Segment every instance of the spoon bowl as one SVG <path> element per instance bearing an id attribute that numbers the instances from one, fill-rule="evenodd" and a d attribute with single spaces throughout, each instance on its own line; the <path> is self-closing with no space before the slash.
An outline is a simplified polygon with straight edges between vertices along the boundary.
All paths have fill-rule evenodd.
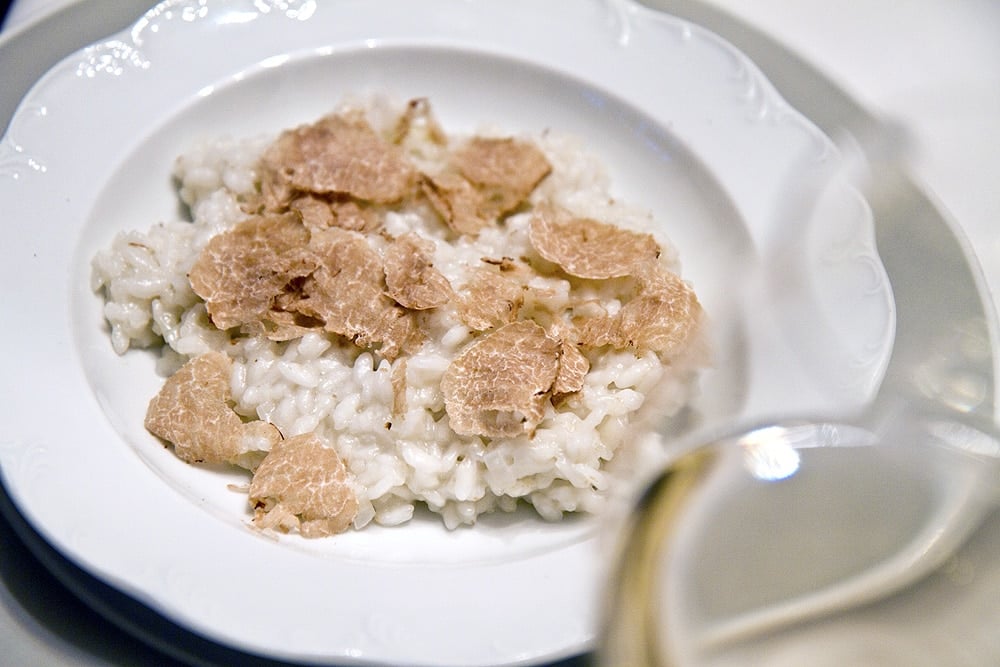
<path id="1" fill-rule="evenodd" d="M 620 565 L 605 649 L 615 656 L 607 664 L 704 664 L 709 656 L 722 654 L 811 622 L 876 603 L 921 582 L 948 562 L 1000 507 L 1000 437 L 992 425 L 929 406 L 900 401 L 863 415 L 851 423 L 801 420 L 770 424 L 713 438 L 678 457 L 650 486 L 635 513 Z M 633 654 L 640 646 L 650 654 L 642 658 Z M 623 609 L 644 610 L 630 619 Z"/>
<path id="2" fill-rule="evenodd" d="M 827 401 L 811 414 L 791 405 L 782 417 L 768 419 L 753 405 L 744 423 L 698 434 L 654 480 L 632 509 L 609 595 L 602 656 L 609 665 L 788 665 L 832 659 L 822 664 L 915 664 L 952 649 L 931 646 L 949 627 L 938 621 L 947 614 L 959 619 L 996 606 L 983 598 L 1000 587 L 1000 435 L 995 422 L 993 395 L 995 319 L 982 297 L 973 259 L 932 225 L 922 225 L 927 213 L 900 163 L 906 139 L 897 129 L 862 122 L 839 146 L 838 159 L 806 165 L 789 179 L 788 196 L 776 206 L 776 233 L 757 272 L 744 282 L 743 298 L 753 312 L 765 313 L 784 345 L 775 362 L 799 369 Z M 871 388 L 849 387 L 837 382 L 838 373 L 857 353 L 838 332 L 837 313 L 814 308 L 837 299 L 817 298 L 809 278 L 811 238 L 830 229 L 826 194 L 853 186 L 873 211 L 880 253 L 896 296 L 896 326 L 891 359 Z M 949 277 L 940 284 L 929 284 L 911 257 L 924 256 L 933 274 Z M 982 589 L 954 585 L 957 571 Z M 770 387 L 768 369 L 759 369 L 754 381 Z"/>

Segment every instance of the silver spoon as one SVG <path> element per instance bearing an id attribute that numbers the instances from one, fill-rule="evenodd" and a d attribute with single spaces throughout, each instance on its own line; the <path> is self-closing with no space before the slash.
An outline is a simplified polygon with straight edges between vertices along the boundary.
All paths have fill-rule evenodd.
<path id="1" fill-rule="evenodd" d="M 894 245 L 885 243 L 882 255 L 897 295 L 899 326 L 892 357 L 877 395 L 863 410 L 830 418 L 777 420 L 711 436 L 690 447 L 656 478 L 638 504 L 614 581 L 602 654 L 609 664 L 679 664 L 684 652 L 662 627 L 686 627 L 663 599 L 662 577 L 668 577 L 683 553 L 685 522 L 694 522 L 710 491 L 712 477 L 743 465 L 749 472 L 747 479 L 760 484 L 796 474 L 804 452 L 824 448 L 847 452 L 859 447 L 874 448 L 902 474 L 932 474 L 950 489 L 921 528 L 896 551 L 870 567 L 805 594 L 718 622 L 698 633 L 697 650 L 711 649 L 878 600 L 922 580 L 948 560 L 1000 503 L 1000 438 L 992 412 L 993 350 L 990 339 L 994 322 L 974 285 L 972 295 L 939 293 L 932 284 L 922 292 L 918 273 L 885 252 Z M 789 206 L 798 215 L 817 202 L 822 190 L 863 164 L 874 177 L 863 188 L 878 218 L 880 235 L 918 233 L 923 227 L 905 225 L 909 215 L 908 182 L 897 161 L 895 139 L 885 142 L 883 128 L 860 128 L 867 155 L 849 152 L 838 168 L 808 184 Z M 801 268 L 794 265 L 802 230 L 786 229 L 785 240 L 770 253 L 762 282 L 746 298 L 769 298 Z M 823 355 L 823 348 L 836 344 L 821 321 L 804 346 L 799 346 L 799 363 L 822 364 L 837 355 Z M 910 249 L 926 247 L 929 261 L 936 261 L 936 238 L 909 237 Z M 802 318 L 800 311 L 787 316 Z"/>

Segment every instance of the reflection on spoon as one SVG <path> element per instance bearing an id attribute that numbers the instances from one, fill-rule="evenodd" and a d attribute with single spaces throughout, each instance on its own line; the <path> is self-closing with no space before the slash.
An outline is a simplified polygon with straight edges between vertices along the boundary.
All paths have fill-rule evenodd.
<path id="1" fill-rule="evenodd" d="M 806 422 L 772 424 L 711 440 L 681 456 L 658 477 L 641 500 L 621 559 L 603 649 L 609 664 L 679 664 L 679 655 L 715 650 L 773 631 L 877 600 L 914 584 L 942 566 L 976 530 L 986 515 L 1000 504 L 1000 438 L 990 424 L 977 424 L 973 418 L 909 402 L 886 402 L 854 423 Z M 787 559 L 774 565 L 773 577 L 813 577 L 813 586 L 784 583 L 793 590 L 785 597 L 714 619 L 691 610 L 692 589 L 712 579 L 697 567 L 712 550 L 726 550 L 730 559 L 749 558 L 763 545 L 738 542 L 755 529 L 747 525 L 737 538 L 726 538 L 705 528 L 719 523 L 720 514 L 751 502 L 740 520 L 753 523 L 753 515 L 782 516 L 782 505 L 761 489 L 807 474 L 795 497 L 806 501 L 807 509 L 783 515 L 792 525 L 787 543 L 779 541 L 767 552 Z M 850 562 L 865 536 L 877 534 L 891 518 L 874 509 L 865 516 L 834 517 L 852 504 L 817 503 L 829 486 L 854 473 L 859 465 L 869 466 L 867 484 L 888 485 L 893 493 L 927 492 L 930 511 L 921 515 L 918 527 L 877 562 Z M 830 560 L 855 571 L 823 582 L 822 564 L 787 560 L 797 543 L 808 541 L 810 532 L 849 523 L 856 538 L 839 543 L 834 533 L 823 542 Z M 831 458 L 810 462 L 811 450 L 847 457 L 840 466 L 830 466 Z M 755 584 L 752 565 L 739 571 L 745 588 Z M 722 593 L 737 594 L 735 582 L 727 581 Z M 858 457 L 858 448 L 867 448 L 874 456 Z M 863 485 L 844 493 L 865 493 Z M 758 533 L 759 542 L 766 543 L 769 536 Z"/>

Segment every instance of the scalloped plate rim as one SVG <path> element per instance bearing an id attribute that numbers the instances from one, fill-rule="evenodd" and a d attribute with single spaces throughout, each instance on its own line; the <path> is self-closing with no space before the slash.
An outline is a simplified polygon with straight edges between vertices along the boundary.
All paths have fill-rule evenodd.
<path id="1" fill-rule="evenodd" d="M 52 543 L 85 568 L 185 625 L 222 641 L 277 657 L 344 662 L 364 662 L 398 658 L 399 654 L 380 654 L 378 647 L 366 646 L 360 649 L 340 644 L 329 650 L 300 650 L 220 631 L 186 606 L 189 602 L 176 603 L 151 593 L 133 576 L 122 578 L 117 575 L 115 562 L 95 562 L 85 550 L 91 538 L 78 535 L 66 537 L 63 526 L 50 523 L 52 508 L 34 506 L 39 500 L 38 492 L 27 488 L 27 482 L 50 483 L 15 466 L 5 465 L 1 472 L 15 501 L 34 526 Z M 33 164 L 17 142 L 18 136 L 32 117 L 42 118 L 50 112 L 44 100 L 40 107 L 33 106 L 47 89 L 65 82 L 64 77 L 81 75 L 99 77 L 127 67 L 148 68 L 155 58 L 147 60 L 141 52 L 139 35 L 166 12 L 180 12 L 182 21 L 195 25 L 197 21 L 212 17 L 212 4 L 177 0 L 158 5 L 132 28 L 68 58 L 51 70 L 27 96 L 15 115 L 0 151 L 0 173 L 11 165 L 36 172 L 49 168 L 42 162 Z M 628 41 L 630 29 L 660 23 L 681 29 L 685 38 L 715 40 L 725 54 L 739 64 L 749 84 L 748 104 L 760 103 L 764 112 L 769 104 L 790 116 L 794 124 L 810 127 L 807 122 L 789 110 L 752 64 L 719 39 L 697 28 L 630 4 L 612 0 L 598 13 L 609 21 L 605 26 L 587 25 L 599 38 L 617 30 L 617 39 Z M 528 650 L 496 646 L 483 664 L 506 664 L 563 656 L 587 648 L 594 636 L 594 628 L 589 623 L 573 626 L 561 637 L 535 644 Z M 44 441 L 23 440 L 0 442 L 0 456 L 5 463 L 22 462 L 30 455 L 38 456 L 44 461 L 47 454 Z M 413 664 L 466 664 L 473 653 L 466 647 L 467 653 L 459 656 L 448 651 L 444 654 L 418 656 Z M 325 12 L 309 2 L 302 3 L 273 1 L 269 4 L 258 2 L 251 4 L 259 13 L 262 7 L 271 7 L 270 12 L 295 12 L 299 6 Z M 186 511 L 176 495 L 161 491 L 150 494 L 171 510 Z M 261 546 L 260 551 L 283 562 L 295 562 L 283 550 Z M 266 12 L 247 20 L 310 20 L 305 18 L 267 16 Z M 461 49 L 472 48 L 466 40 L 458 39 L 451 46 Z M 10 179 L 31 178 L 31 173 L 17 173 Z M 158 35 L 149 39 L 149 46 L 157 46 Z M 57 343 L 65 333 L 56 332 L 53 337 Z M 438 6 L 450 5 L 446 0 L 439 0 Z M 0 181 L 0 195 L 6 190 Z M 586 78 L 588 73 L 576 72 Z"/>

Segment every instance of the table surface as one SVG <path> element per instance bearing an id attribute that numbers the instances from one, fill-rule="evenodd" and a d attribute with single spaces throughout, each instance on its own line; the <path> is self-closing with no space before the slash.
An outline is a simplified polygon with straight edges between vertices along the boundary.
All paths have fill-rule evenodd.
<path id="1" fill-rule="evenodd" d="M 906 3 L 812 0 L 704 0 L 702 4 L 720 9 L 771 35 L 823 72 L 868 109 L 895 120 L 908 130 L 913 140 L 912 173 L 965 234 L 980 261 L 995 304 L 1000 293 L 1000 38 L 1000 3 L 990 0 L 910 0 Z M 17 538 L 9 524 L 0 519 L 0 645 L 4 652 L 0 662 L 28 667 L 57 664 L 70 666 L 174 664 L 98 616 L 61 585 Z M 0 36 L 20 33 L 31 36 L 71 5 L 86 5 L 93 0 L 17 0 L 11 8 Z M 646 0 L 649 5 L 670 7 L 673 0 Z M 119 3 L 132 12 L 141 2 Z M 108 20 L 122 21 L 121 14 L 108 14 Z"/>

